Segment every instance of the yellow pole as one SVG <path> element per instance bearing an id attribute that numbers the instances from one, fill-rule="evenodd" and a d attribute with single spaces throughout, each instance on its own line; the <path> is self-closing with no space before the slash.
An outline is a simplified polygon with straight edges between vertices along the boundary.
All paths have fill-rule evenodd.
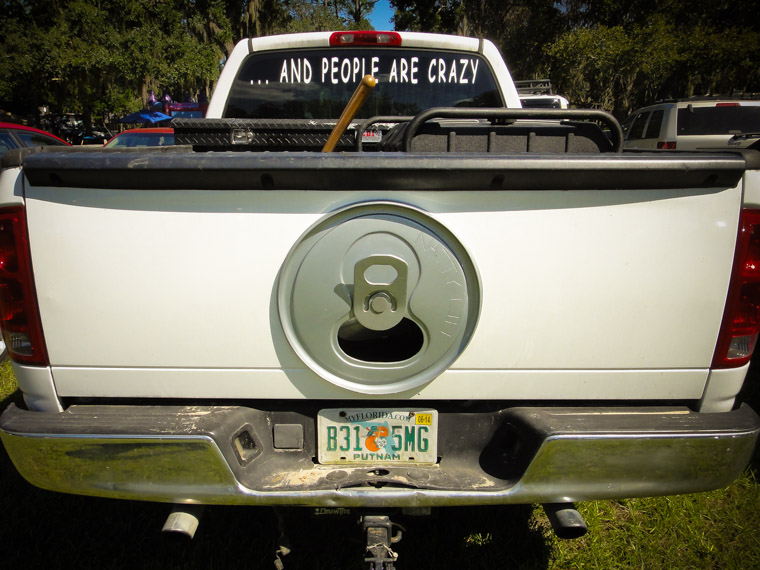
<path id="1" fill-rule="evenodd" d="M 337 144 L 340 138 L 368 96 L 370 92 L 375 86 L 377 81 L 372 75 L 365 75 L 362 79 L 342 113 L 337 123 L 324 146 L 321 152 L 332 152 Z M 361 132 L 356 136 L 362 136 Z"/>

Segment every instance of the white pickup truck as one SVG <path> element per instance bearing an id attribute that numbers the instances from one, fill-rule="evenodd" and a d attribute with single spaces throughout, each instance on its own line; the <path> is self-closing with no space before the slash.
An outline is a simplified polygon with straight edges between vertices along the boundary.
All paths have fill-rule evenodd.
<path id="1" fill-rule="evenodd" d="M 34 485 L 63 492 L 190 505 L 239 504 L 356 509 L 365 514 L 368 548 L 375 567 L 393 567 L 385 509 L 542 502 L 561 536 L 583 532 L 573 501 L 694 492 L 725 486 L 741 472 L 754 452 L 760 421 L 750 407 L 736 403 L 760 328 L 760 152 L 621 154 L 621 127 L 601 111 L 523 110 L 501 56 L 489 41 L 412 33 L 317 33 L 244 40 L 232 52 L 210 103 L 207 119 L 175 122 L 177 146 L 126 150 L 26 149 L 4 154 L 0 186 L 0 301 L 2 328 L 27 409 L 9 405 L 0 418 L 1 439 L 19 472 Z M 373 75 L 378 81 L 332 153 L 320 152 L 362 76 Z M 189 507 L 174 514 L 176 524 L 193 524 Z M 589 118 L 605 122 L 610 138 Z"/>

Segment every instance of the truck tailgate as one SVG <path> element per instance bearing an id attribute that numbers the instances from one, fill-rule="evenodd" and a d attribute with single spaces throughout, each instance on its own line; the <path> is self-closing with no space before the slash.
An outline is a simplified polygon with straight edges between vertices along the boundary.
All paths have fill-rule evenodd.
<path id="1" fill-rule="evenodd" d="M 44 334 L 56 386 L 60 396 L 243 398 L 610 399 L 698 399 L 703 392 L 722 317 L 733 258 L 742 193 L 743 159 L 731 156 L 488 157 L 428 156 L 337 156 L 231 153 L 203 156 L 148 153 L 114 154 L 109 162 L 45 152 L 27 158 L 25 192 L 34 273 Z M 469 258 L 473 326 L 451 364 L 427 381 L 390 390 L 351 388 L 315 372 L 293 348 L 278 305 L 278 282 L 289 254 L 309 230 L 332 213 L 364 203 L 390 203 L 436 225 L 431 233 L 453 235 Z M 315 288 L 336 288 L 336 283 L 315 283 Z"/>

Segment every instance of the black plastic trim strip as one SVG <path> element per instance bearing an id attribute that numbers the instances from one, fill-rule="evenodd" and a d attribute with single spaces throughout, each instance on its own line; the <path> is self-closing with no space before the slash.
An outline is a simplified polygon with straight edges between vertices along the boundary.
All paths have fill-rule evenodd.
<path id="1" fill-rule="evenodd" d="M 26 156 L 22 166 L 32 186 L 149 190 L 392 190 L 578 190 L 724 188 L 737 186 L 747 164 L 740 155 L 732 153 L 670 156 L 665 154 L 554 155 L 536 154 L 486 156 L 469 154 L 410 155 L 401 153 L 275 153 L 231 152 L 209 153 L 144 151 L 131 153 L 67 152 L 40 152 Z"/>

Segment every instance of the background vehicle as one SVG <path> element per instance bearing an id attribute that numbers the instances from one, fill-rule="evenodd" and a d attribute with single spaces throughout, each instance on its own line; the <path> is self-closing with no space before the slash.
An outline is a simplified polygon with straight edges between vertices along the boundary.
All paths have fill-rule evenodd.
<path id="1" fill-rule="evenodd" d="M 126 147 L 159 146 L 174 145 L 174 128 L 138 128 L 126 130 L 118 134 L 105 143 L 105 148 Z"/>
<path id="2" fill-rule="evenodd" d="M 520 100 L 523 108 L 529 109 L 532 108 L 569 109 L 569 101 L 565 98 L 559 95 L 521 95 Z"/>
<path id="3" fill-rule="evenodd" d="M 177 102 L 171 101 L 163 104 L 162 107 L 164 113 L 173 118 L 177 117 L 186 118 L 203 118 L 208 107 L 208 102 Z"/>
<path id="4" fill-rule="evenodd" d="M 693 150 L 727 148 L 745 148 L 757 139 L 745 135 L 760 132 L 760 100 L 721 98 L 694 98 L 689 100 L 665 101 L 638 110 L 631 114 L 623 124 L 625 142 L 624 147 L 628 149 L 655 150 Z"/>
<path id="5" fill-rule="evenodd" d="M 0 123 L 0 153 L 12 149 L 24 147 L 45 146 L 68 146 L 69 143 L 50 133 L 33 127 L 12 123 Z"/>
<path id="6" fill-rule="evenodd" d="M 539 108 L 568 109 L 570 106 L 569 101 L 561 95 L 555 94 L 550 80 L 546 79 L 540 79 L 536 80 L 521 80 L 515 81 L 515 83 L 520 99 L 523 108 Z"/>

